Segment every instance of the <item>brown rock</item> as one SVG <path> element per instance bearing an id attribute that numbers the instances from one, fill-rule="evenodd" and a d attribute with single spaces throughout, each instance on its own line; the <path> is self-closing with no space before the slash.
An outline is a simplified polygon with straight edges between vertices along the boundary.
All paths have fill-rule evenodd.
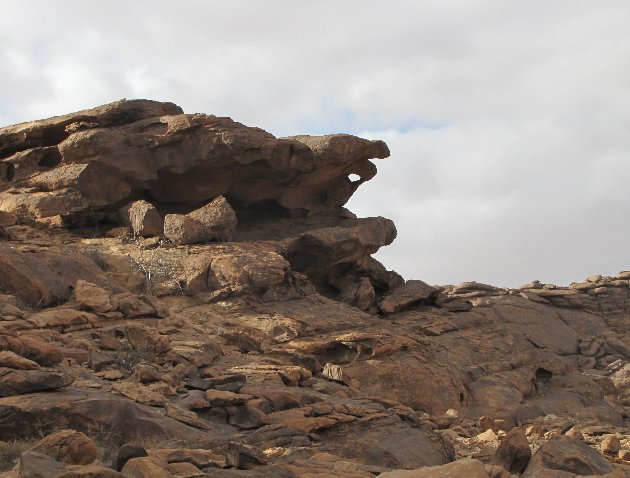
<path id="1" fill-rule="evenodd" d="M 519 474 L 523 472 L 527 466 L 531 457 L 531 450 L 526 436 L 524 432 L 521 428 L 514 428 L 502 439 L 492 460 L 492 465 L 499 465 L 512 474 Z"/>
<path id="2" fill-rule="evenodd" d="M 17 216 L 8 212 L 0 211 L 0 227 L 6 227 L 14 225 L 17 223 Z"/>
<path id="3" fill-rule="evenodd" d="M 68 470 L 67 466 L 49 457 L 48 455 L 31 451 L 26 451 L 21 454 L 18 469 L 18 478 L 56 478 L 58 477 Z"/>
<path id="4" fill-rule="evenodd" d="M 31 306 L 49 306 L 64 302 L 69 299 L 76 283 L 80 278 L 115 291 L 119 289 L 93 261 L 81 255 L 75 254 L 68 254 L 46 251 L 20 252 L 0 244 L 0 283 L 4 284 L 4 289 L 8 292 L 15 295 Z"/>
<path id="5" fill-rule="evenodd" d="M 97 456 L 97 448 L 94 442 L 83 433 L 72 430 L 63 430 L 47 436 L 38 442 L 32 449 L 32 451 L 45 454 L 58 461 L 66 464 L 75 465 L 87 465 L 93 462 Z"/>
<path id="6" fill-rule="evenodd" d="M 600 448 L 603 453 L 610 454 L 617 454 L 620 450 L 621 446 L 620 441 L 615 435 L 609 435 L 604 437 L 600 444 Z"/>
<path id="7" fill-rule="evenodd" d="M 131 478 L 171 478 L 172 476 L 169 472 L 165 470 L 160 466 L 155 463 L 148 457 L 141 457 L 137 458 L 132 458 L 128 460 L 120 472 L 126 477 Z"/>
<path id="8" fill-rule="evenodd" d="M 179 245 L 201 243 L 213 240 L 218 240 L 223 241 L 227 240 L 236 227 L 236 216 L 234 211 L 223 197 L 220 196 L 205 206 L 186 215 L 170 214 L 166 215 L 164 223 L 164 234 L 173 243 Z"/>
<path id="9" fill-rule="evenodd" d="M 133 458 L 145 457 L 149 456 L 145 448 L 139 445 L 135 444 L 124 444 L 118 451 L 116 462 L 116 468 L 119 472 L 129 460 Z"/>
<path id="10" fill-rule="evenodd" d="M 208 424 L 199 418 L 195 412 L 188 410 L 170 403 L 165 403 L 166 416 L 167 416 L 185 424 L 186 424 L 198 429 L 207 430 L 211 428 Z"/>
<path id="11" fill-rule="evenodd" d="M 237 224 L 237 220 L 235 212 L 227 201 L 223 196 L 219 196 L 206 205 L 187 214 L 187 217 L 198 222 L 203 225 L 208 229 L 208 233 L 212 239 L 216 239 L 220 241 L 227 241 L 235 229 Z"/>
<path id="12" fill-rule="evenodd" d="M 67 386 L 71 384 L 73 380 L 70 376 L 57 372 L 42 370 L 14 370 L 7 368 L 0 368 L 0 397 L 4 397 L 40 391 L 52 390 Z"/>
<path id="13" fill-rule="evenodd" d="M 581 429 L 578 425 L 576 425 L 572 427 L 565 433 L 566 436 L 579 440 L 583 440 L 584 438 Z"/>
<path id="14" fill-rule="evenodd" d="M 379 305 L 381 312 L 388 314 L 392 314 L 415 304 L 428 304 L 437 297 L 438 291 L 422 281 L 418 280 L 410 280 L 403 285 L 395 289 L 383 298 Z"/>
<path id="15" fill-rule="evenodd" d="M 356 307 L 361 310 L 367 310 L 372 304 L 376 296 L 375 290 L 368 277 L 362 277 L 357 281 L 356 281 L 341 292 L 340 299 Z"/>
<path id="16" fill-rule="evenodd" d="M 368 158 L 389 156 L 389 151 L 383 141 L 370 141 L 347 135 L 277 139 L 258 128 L 248 128 L 229 119 L 206 115 L 183 115 L 179 107 L 169 103 L 159 103 L 142 100 L 122 101 L 60 117 L 0 129 L 0 152 L 12 177 L 0 190 L 0 207 L 8 211 L 26 206 L 35 216 L 78 213 L 114 205 L 129 197 L 132 190 L 143 190 L 158 202 L 195 205 L 229 192 L 231 198 L 244 204 L 273 200 L 285 209 L 319 211 L 343 205 L 361 183 L 372 178 L 377 170 Z M 358 174 L 361 179 L 352 183 L 348 174 Z M 40 192 L 28 192 L 36 186 Z"/>
<path id="17" fill-rule="evenodd" d="M 206 392 L 206 398 L 210 406 L 217 407 L 222 407 L 236 405 L 240 405 L 245 403 L 253 398 L 251 395 L 235 393 L 229 391 L 225 391 L 213 389 L 208 389 Z"/>
<path id="18" fill-rule="evenodd" d="M 329 380 L 340 382 L 344 383 L 343 372 L 341 366 L 329 363 L 326 363 L 322 370 L 322 375 Z"/>
<path id="19" fill-rule="evenodd" d="M 75 286 L 75 298 L 80 308 L 85 310 L 104 313 L 109 312 L 115 309 L 117 304 L 112 298 L 111 294 L 106 290 L 92 283 L 82 280 L 78 280 Z"/>
<path id="20" fill-rule="evenodd" d="M 45 310 L 37 313 L 28 318 L 28 322 L 39 328 L 58 328 L 62 330 L 69 328 L 91 328 L 98 320 L 97 316 L 91 313 L 67 308 L 60 307 Z"/>
<path id="21" fill-rule="evenodd" d="M 155 382 L 162 380 L 162 377 L 158 371 L 154 368 L 150 366 L 142 364 L 138 364 L 140 365 L 135 366 L 133 370 L 132 379 L 138 382 L 143 384 Z"/>
<path id="22" fill-rule="evenodd" d="M 0 367 L 4 367 L 19 370 L 34 370 L 40 367 L 36 362 L 32 361 L 18 355 L 11 351 L 0 351 Z"/>
<path id="23" fill-rule="evenodd" d="M 106 467 L 98 465 L 88 465 L 74 468 L 61 475 L 59 475 L 55 478 L 124 478 L 125 475 Z"/>
<path id="24" fill-rule="evenodd" d="M 545 442 L 532 457 L 524 473 L 522 478 L 534 478 L 539 476 L 547 470 L 563 471 L 580 475 L 602 475 L 613 471 L 613 467 L 605 457 L 581 441 L 561 435 Z"/>
<path id="25" fill-rule="evenodd" d="M 482 462 L 474 459 L 467 458 L 444 465 L 439 466 L 425 467 L 413 470 L 396 470 L 380 474 L 379 478 L 490 478 Z"/>
<path id="26" fill-rule="evenodd" d="M 63 354 L 60 348 L 50 343 L 46 342 L 35 336 L 26 334 L 23 334 L 18 337 L 6 336 L 0 336 L 0 350 L 9 350 L 23 357 L 34 361 L 43 366 L 53 366 L 59 364 L 63 359 Z"/>
<path id="27" fill-rule="evenodd" d="M 226 453 L 226 462 L 228 466 L 239 469 L 248 470 L 260 465 L 264 465 L 268 463 L 266 455 L 260 450 L 250 445 L 229 441 Z"/>
<path id="28" fill-rule="evenodd" d="M 167 467 L 169 471 L 177 476 L 184 478 L 188 478 L 201 477 L 205 476 L 205 473 L 191 463 L 185 462 L 178 462 L 174 463 L 169 463 Z"/>
<path id="29" fill-rule="evenodd" d="M 164 221 L 155 207 L 149 202 L 143 200 L 139 200 L 131 203 L 124 207 L 120 212 L 121 222 L 126 226 L 130 226 L 133 233 L 136 236 L 146 237 L 161 236 L 164 230 Z"/>

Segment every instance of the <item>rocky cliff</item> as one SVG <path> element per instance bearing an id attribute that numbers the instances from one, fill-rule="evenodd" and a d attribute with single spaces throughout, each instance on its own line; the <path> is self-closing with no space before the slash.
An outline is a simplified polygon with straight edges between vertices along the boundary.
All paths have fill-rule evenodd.
<path id="1" fill-rule="evenodd" d="M 451 286 L 431 286 L 419 280 L 405 281 L 370 256 L 397 236 L 393 222 L 384 218 L 358 218 L 343 207 L 357 188 L 377 173 L 371 159 L 389 156 L 387 145 L 347 135 L 275 137 L 259 129 L 210 115 L 186 114 L 175 104 L 142 100 L 121 101 L 89 110 L 0 129 L 0 471 L 0 477 L 133 477 L 512 477 L 630 476 L 630 433 L 627 428 L 630 403 L 630 271 L 611 277 L 594 276 L 564 288 L 535 282 L 513 290 L 472 282 Z"/>

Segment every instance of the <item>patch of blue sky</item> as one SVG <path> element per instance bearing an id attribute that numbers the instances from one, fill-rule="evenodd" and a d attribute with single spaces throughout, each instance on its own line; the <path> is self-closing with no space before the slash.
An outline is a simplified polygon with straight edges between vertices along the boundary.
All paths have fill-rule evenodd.
<path id="1" fill-rule="evenodd" d="M 395 131 L 400 134 L 404 134 L 418 130 L 438 130 L 448 127 L 449 123 L 440 123 L 424 120 L 420 118 L 411 118 L 399 121 L 394 121 L 383 119 L 366 119 L 358 117 L 353 111 L 346 111 L 345 112 L 332 114 L 327 121 L 315 120 L 306 118 L 302 120 L 297 120 L 297 130 L 291 132 L 277 131 L 277 136 L 287 136 L 293 134 L 323 135 L 337 133 L 342 133 L 358 135 L 362 132 L 369 131 Z"/>

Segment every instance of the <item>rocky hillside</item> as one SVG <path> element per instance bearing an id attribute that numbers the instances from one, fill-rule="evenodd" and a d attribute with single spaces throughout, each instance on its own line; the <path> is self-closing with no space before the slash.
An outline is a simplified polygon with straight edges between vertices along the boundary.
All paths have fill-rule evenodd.
<path id="1" fill-rule="evenodd" d="M 566 288 L 534 282 L 512 291 L 474 282 L 435 287 L 418 280 L 405 281 L 370 256 L 397 236 L 394 224 L 386 218 L 358 218 L 343 207 L 357 188 L 377 173 L 371 159 L 389 156 L 387 145 L 347 135 L 275 137 L 259 129 L 210 115 L 186 114 L 175 104 L 142 100 L 120 101 L 90 110 L 0 129 L 0 477 L 345 477 L 349 478 L 444 477 L 474 478 L 607 476 L 630 477 L 630 329 L 630 271 L 611 277 L 594 276 Z"/>

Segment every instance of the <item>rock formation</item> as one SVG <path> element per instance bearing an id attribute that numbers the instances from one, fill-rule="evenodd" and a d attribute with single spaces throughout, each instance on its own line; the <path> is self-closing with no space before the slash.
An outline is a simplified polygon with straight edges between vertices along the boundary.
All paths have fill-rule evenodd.
<path id="1" fill-rule="evenodd" d="M 176 105 L 143 100 L 121 101 L 90 110 L 0 129 L 0 477 L 63 476 L 120 477 L 389 477 L 630 476 L 630 332 L 630 271 L 611 277 L 593 276 L 565 288 L 536 281 L 514 290 L 472 282 L 441 287 L 402 278 L 370 256 L 397 236 L 394 224 L 386 218 L 358 218 L 343 207 L 358 186 L 377 174 L 371 159 L 389 156 L 386 144 L 346 135 L 277 137 L 223 117 L 184 113 Z"/>

